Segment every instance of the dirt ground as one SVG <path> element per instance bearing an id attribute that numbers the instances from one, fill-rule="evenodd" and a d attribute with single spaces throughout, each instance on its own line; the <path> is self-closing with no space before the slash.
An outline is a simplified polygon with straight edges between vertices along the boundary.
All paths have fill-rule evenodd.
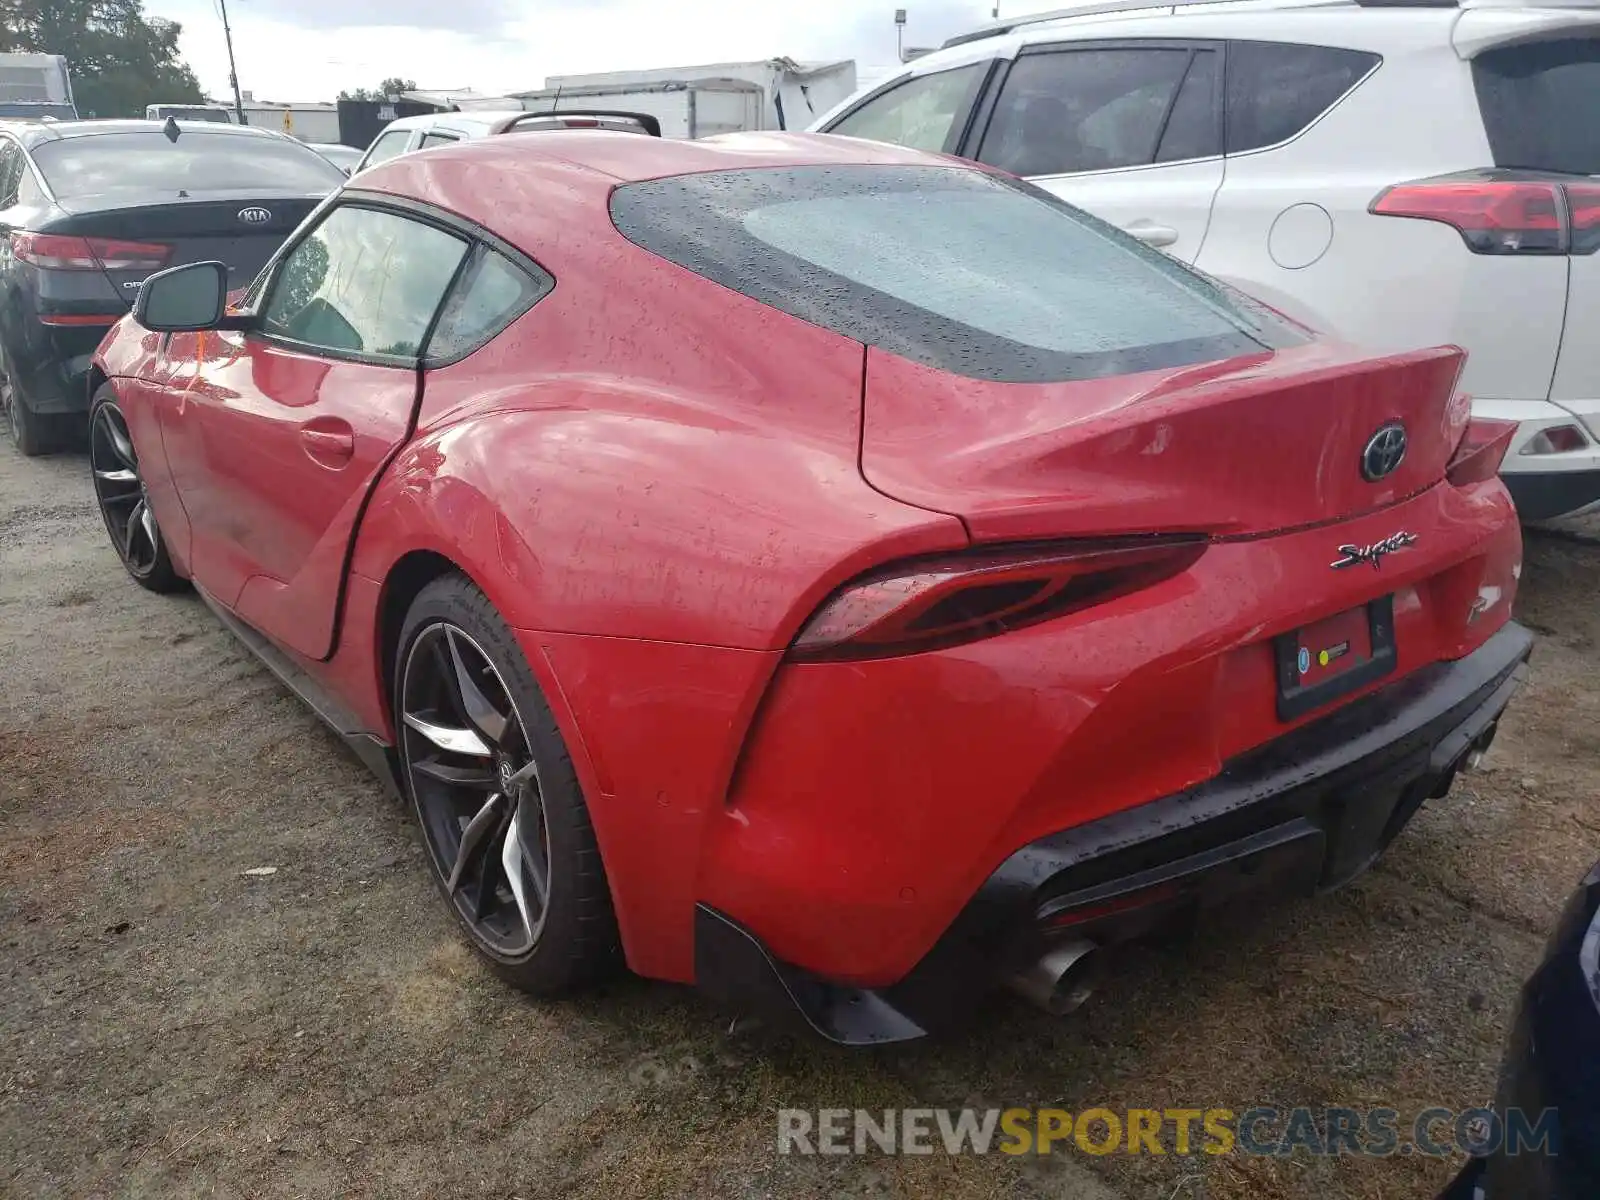
<path id="1" fill-rule="evenodd" d="M 1231 918 L 1191 942 L 1136 952 L 1079 1016 L 1056 1022 L 1003 998 L 962 1036 L 885 1053 L 850 1053 L 731 1021 L 686 991 L 632 980 L 570 1004 L 532 1004 L 497 982 L 466 952 L 432 886 L 408 817 L 194 599 L 148 596 L 123 577 L 94 511 L 81 455 L 26 462 L 4 448 L 0 475 L 0 1197 L 358 1197 L 1093 1197 L 1101 1180 L 1124 1198 L 1431 1198 L 1459 1164 L 1441 1159 L 1088 1157 L 1073 1149 L 1054 1158 L 781 1158 L 774 1152 L 777 1108 L 1028 1105 L 1246 1109 L 1257 1104 L 1466 1108 L 1488 1100 L 1512 1002 L 1566 896 L 1600 852 L 1599 545 L 1548 533 L 1530 535 L 1521 616 L 1542 636 L 1531 681 L 1506 722 L 1488 772 L 1428 808 L 1372 874 L 1336 896 Z"/>

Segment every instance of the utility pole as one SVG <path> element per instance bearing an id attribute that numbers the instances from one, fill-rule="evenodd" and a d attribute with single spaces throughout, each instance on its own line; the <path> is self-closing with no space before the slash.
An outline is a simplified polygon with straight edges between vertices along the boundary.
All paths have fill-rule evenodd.
<path id="1" fill-rule="evenodd" d="M 242 97 L 237 76 L 236 66 L 231 38 L 231 33 L 226 10 L 226 0 L 219 0 L 219 4 L 224 31 L 230 70 L 229 80 L 234 95 L 236 116 L 240 125 L 245 125 L 247 122 L 242 105 Z"/>

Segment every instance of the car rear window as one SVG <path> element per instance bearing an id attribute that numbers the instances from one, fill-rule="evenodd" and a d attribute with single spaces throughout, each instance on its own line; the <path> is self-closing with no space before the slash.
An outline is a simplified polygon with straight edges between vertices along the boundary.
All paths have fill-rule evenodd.
<path id="1" fill-rule="evenodd" d="M 801 319 L 918 362 L 974 378 L 1011 383 L 1087 379 L 1208 361 L 1305 341 L 1302 333 L 1263 309 L 1207 282 L 1171 259 L 1027 183 L 957 167 L 838 167 L 834 166 L 707 173 L 624 185 L 612 194 L 612 216 L 619 230 L 633 242 L 689 270 Z"/>
<path id="2" fill-rule="evenodd" d="M 85 197 L 125 192 L 162 193 L 226 191 L 327 192 L 344 183 L 344 174 L 320 155 L 297 141 L 245 134 L 184 131 L 175 143 L 158 130 L 125 133 L 100 133 L 65 137 L 35 146 L 34 160 L 52 191 L 60 198 Z"/>
<path id="3" fill-rule="evenodd" d="M 1600 39 L 1576 38 L 1514 46 L 1488 51 L 1473 60 L 1473 74 L 1483 120 L 1496 166 L 1584 174 L 1600 174 L 1600 124 L 1594 117 L 1600 110 Z"/>

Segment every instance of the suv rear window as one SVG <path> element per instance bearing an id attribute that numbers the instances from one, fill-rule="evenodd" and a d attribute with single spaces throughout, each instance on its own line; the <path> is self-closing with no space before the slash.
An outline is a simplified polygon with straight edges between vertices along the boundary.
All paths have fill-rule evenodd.
<path id="1" fill-rule="evenodd" d="M 343 172 L 303 144 L 286 139 L 241 133 L 184 132 L 175 143 L 159 132 L 103 133 L 69 136 L 35 146 L 33 159 L 53 192 L 63 198 L 137 192 L 176 197 L 179 191 L 330 192 L 344 182 Z"/>
<path id="2" fill-rule="evenodd" d="M 1382 60 L 1377 54 L 1355 50 L 1288 43 L 1237 41 L 1228 43 L 1226 67 L 1226 149 L 1232 154 L 1274 145 L 1296 136 L 1331 108 Z"/>
<path id="3" fill-rule="evenodd" d="M 1593 117 L 1600 109 L 1600 39 L 1576 38 L 1507 47 L 1486 52 L 1473 61 L 1473 74 L 1480 107 L 1495 166 L 1593 175 L 1600 174 L 1600 125 Z"/>
<path id="4" fill-rule="evenodd" d="M 614 191 L 610 211 L 619 230 L 634 243 L 726 287 L 819 326 L 929 366 L 984 380 L 1018 382 L 1079 380 L 1192 364 L 1303 342 L 1304 335 L 1253 304 L 1204 280 L 1164 255 L 1026 183 L 963 168 L 850 166 L 718 172 L 629 184 Z"/>

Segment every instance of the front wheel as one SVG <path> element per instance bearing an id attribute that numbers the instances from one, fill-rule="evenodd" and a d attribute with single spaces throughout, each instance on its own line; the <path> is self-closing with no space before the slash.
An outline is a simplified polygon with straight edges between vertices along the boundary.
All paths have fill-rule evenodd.
<path id="1" fill-rule="evenodd" d="M 95 393 L 90 414 L 89 457 L 96 497 L 111 541 L 129 575 L 141 586 L 158 593 L 176 592 L 187 585 L 174 567 L 148 498 L 134 445 L 112 384 L 103 384 Z"/>
<path id="2" fill-rule="evenodd" d="M 412 605 L 401 632 L 394 697 L 403 778 L 418 818 L 436 881 L 470 940 L 498 975 L 520 988 L 541 995 L 564 994 L 613 970 L 621 957 L 609 890 L 587 809 L 564 740 L 509 628 L 483 594 L 466 579 L 452 574 L 427 585 Z"/>

